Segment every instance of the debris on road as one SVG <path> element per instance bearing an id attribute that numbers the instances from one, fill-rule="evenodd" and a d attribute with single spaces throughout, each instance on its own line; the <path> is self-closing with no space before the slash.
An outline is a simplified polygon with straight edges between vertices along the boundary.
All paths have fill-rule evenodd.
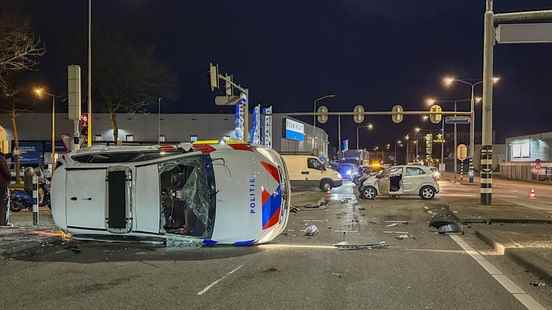
<path id="1" fill-rule="evenodd" d="M 388 244 L 384 241 L 375 241 L 363 244 L 352 244 L 346 241 L 342 241 L 333 245 L 340 250 L 361 250 L 365 249 L 369 250 L 372 249 L 376 249 L 387 248 Z"/>
<path id="2" fill-rule="evenodd" d="M 395 239 L 400 240 L 409 239 L 410 235 L 409 237 L 409 234 L 401 234 L 397 236 L 395 236 Z"/>
<path id="3" fill-rule="evenodd" d="M 386 225 L 386 227 L 394 227 L 399 225 L 401 223 L 393 223 Z"/>
<path id="4" fill-rule="evenodd" d="M 268 268 L 262 271 L 266 273 L 267 272 L 276 272 L 280 270 L 275 267 L 272 267 Z"/>
<path id="5" fill-rule="evenodd" d="M 297 207 L 293 207 L 291 208 L 290 209 L 290 213 L 292 213 L 296 214 L 301 210 Z"/>
<path id="6" fill-rule="evenodd" d="M 319 233 L 319 230 L 317 226 L 313 224 L 312 224 L 308 226 L 307 226 L 305 230 L 305 236 L 313 236 Z"/>
<path id="7" fill-rule="evenodd" d="M 443 225 L 438 228 L 438 232 L 441 234 L 450 233 L 461 233 L 463 232 L 462 225 L 457 223 L 452 223 L 444 225 Z"/>
<path id="8" fill-rule="evenodd" d="M 341 273 L 339 273 L 333 272 L 332 275 L 335 276 L 339 278 L 343 278 L 343 274 Z"/>
<path id="9" fill-rule="evenodd" d="M 409 222 L 405 220 L 385 220 L 384 223 L 389 223 L 404 224 L 408 224 Z"/>
<path id="10" fill-rule="evenodd" d="M 538 287 L 543 288 L 541 287 L 546 287 L 546 283 L 544 281 L 540 281 L 534 280 L 529 283 L 531 286 Z"/>
<path id="11" fill-rule="evenodd" d="M 388 234 L 409 234 L 408 232 L 400 231 L 383 231 L 383 233 Z"/>

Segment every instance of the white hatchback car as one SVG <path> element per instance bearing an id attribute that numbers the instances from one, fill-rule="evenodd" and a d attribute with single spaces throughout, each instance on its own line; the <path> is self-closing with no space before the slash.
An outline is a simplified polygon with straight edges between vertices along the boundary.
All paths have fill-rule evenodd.
<path id="1" fill-rule="evenodd" d="M 392 197 L 402 195 L 418 195 L 423 199 L 433 199 L 439 191 L 439 185 L 435 176 L 430 167 L 419 165 L 405 165 L 401 166 L 394 166 L 386 169 L 377 175 L 372 176 L 365 180 L 359 188 L 360 197 L 364 199 L 375 199 L 377 195 L 388 195 Z"/>

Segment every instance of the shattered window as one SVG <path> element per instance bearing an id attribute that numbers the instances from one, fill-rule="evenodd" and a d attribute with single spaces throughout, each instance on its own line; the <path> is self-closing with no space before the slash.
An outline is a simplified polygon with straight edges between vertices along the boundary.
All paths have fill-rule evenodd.
<path id="1" fill-rule="evenodd" d="M 215 213 L 215 196 L 216 192 L 215 187 L 214 174 L 210 157 L 203 155 L 198 156 L 184 157 L 164 162 L 159 165 L 160 174 L 161 227 L 163 232 L 205 238 L 210 238 L 213 229 Z"/>

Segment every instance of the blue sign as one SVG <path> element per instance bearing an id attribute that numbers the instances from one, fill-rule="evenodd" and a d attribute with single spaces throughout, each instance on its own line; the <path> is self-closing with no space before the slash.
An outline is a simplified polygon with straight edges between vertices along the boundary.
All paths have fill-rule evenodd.
<path id="1" fill-rule="evenodd" d="M 42 164 L 43 160 L 43 142 L 19 142 L 20 158 L 20 163 L 23 165 L 37 165 Z"/>
<path id="2" fill-rule="evenodd" d="M 300 141 L 304 141 L 304 124 L 300 122 L 287 118 L 285 118 L 284 121 L 284 138 L 291 140 Z"/>

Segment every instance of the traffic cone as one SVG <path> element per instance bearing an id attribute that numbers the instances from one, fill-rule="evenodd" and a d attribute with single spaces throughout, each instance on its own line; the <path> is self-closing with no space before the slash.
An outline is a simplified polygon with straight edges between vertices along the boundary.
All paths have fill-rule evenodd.
<path id="1" fill-rule="evenodd" d="M 534 188 L 531 188 L 529 195 L 529 199 L 536 199 L 536 195 L 535 190 Z"/>

